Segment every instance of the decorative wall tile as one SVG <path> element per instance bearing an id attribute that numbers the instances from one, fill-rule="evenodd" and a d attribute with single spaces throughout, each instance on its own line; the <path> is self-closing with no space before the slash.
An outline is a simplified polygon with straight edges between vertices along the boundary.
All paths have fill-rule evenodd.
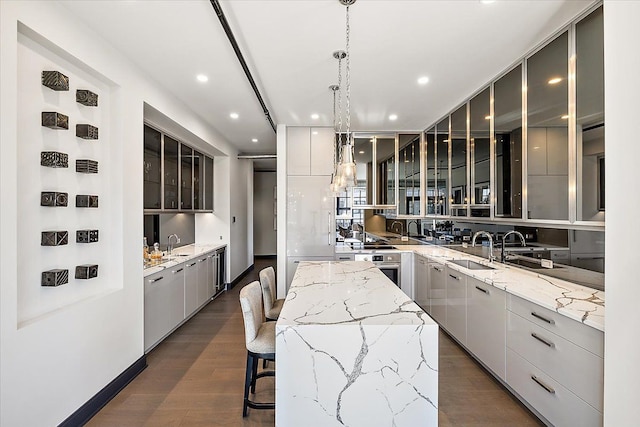
<path id="1" fill-rule="evenodd" d="M 76 266 L 75 271 L 75 279 L 89 279 L 94 278 L 98 276 L 98 265 L 88 265 L 84 265 Z"/>
<path id="2" fill-rule="evenodd" d="M 98 128 L 94 126 L 87 124 L 76 124 L 76 136 L 85 139 L 94 140 L 98 140 Z"/>
<path id="3" fill-rule="evenodd" d="M 98 173 L 98 162 L 93 160 L 85 159 L 80 159 L 76 160 L 76 172 L 83 173 Z"/>
<path id="4" fill-rule="evenodd" d="M 76 89 L 76 102 L 80 103 L 86 106 L 94 107 L 98 107 L 98 95 L 88 90 L 84 89 Z"/>
<path id="5" fill-rule="evenodd" d="M 62 192 L 41 192 L 41 206 L 59 206 L 66 207 L 68 204 L 68 193 Z"/>
<path id="6" fill-rule="evenodd" d="M 41 154 L 41 165 L 43 166 L 57 168 L 68 168 L 68 154 L 60 152 L 50 151 L 42 151 Z"/>
<path id="7" fill-rule="evenodd" d="M 69 272 L 68 269 L 54 269 L 42 272 L 41 283 L 42 286 L 51 286 L 53 287 L 62 285 L 68 283 Z"/>
<path id="8" fill-rule="evenodd" d="M 42 126 L 47 127 L 53 129 L 68 129 L 69 125 L 69 117 L 61 113 L 55 112 L 42 112 Z"/>
<path id="9" fill-rule="evenodd" d="M 58 91 L 69 91 L 69 78 L 65 75 L 58 71 L 42 71 L 42 84 L 47 87 L 53 90 Z"/>
<path id="10" fill-rule="evenodd" d="M 76 243 L 89 243 L 98 242 L 99 232 L 98 230 L 77 230 L 76 233 Z"/>
<path id="11" fill-rule="evenodd" d="M 41 246 L 59 246 L 68 244 L 68 231 L 43 231 L 41 234 Z"/>
<path id="12" fill-rule="evenodd" d="M 96 195 L 76 195 L 76 207 L 95 208 L 99 207 L 98 206 L 98 196 Z"/>

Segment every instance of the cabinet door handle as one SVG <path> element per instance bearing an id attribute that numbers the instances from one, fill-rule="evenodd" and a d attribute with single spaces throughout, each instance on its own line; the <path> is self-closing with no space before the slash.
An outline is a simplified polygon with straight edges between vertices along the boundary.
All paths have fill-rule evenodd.
<path id="1" fill-rule="evenodd" d="M 459 281 L 460 279 L 460 278 L 454 275 L 450 274 L 449 275 L 450 277 L 454 279 Z"/>
<path id="2" fill-rule="evenodd" d="M 204 259 L 201 259 L 197 262 L 202 262 L 206 261 L 206 258 L 202 258 Z"/>
<path id="3" fill-rule="evenodd" d="M 489 295 L 489 291 L 478 286 L 475 286 L 476 289 L 488 295 Z"/>
<path id="4" fill-rule="evenodd" d="M 195 261 L 194 263 L 186 265 L 188 266 L 186 267 L 191 267 L 195 265 L 196 265 Z"/>
<path id="5" fill-rule="evenodd" d="M 208 256 L 207 257 L 207 258 L 211 258 L 215 255 L 210 255 Z"/>
<path id="6" fill-rule="evenodd" d="M 435 266 L 433 266 L 433 269 L 437 271 L 438 272 L 442 272 L 442 269 L 439 268 Z"/>
<path id="7" fill-rule="evenodd" d="M 531 379 L 543 388 L 549 393 L 551 394 L 555 394 L 555 390 L 551 387 L 546 384 L 535 376 L 536 375 L 531 375 Z"/>
<path id="8" fill-rule="evenodd" d="M 545 322 L 552 325 L 555 324 L 555 321 L 551 319 L 545 318 L 545 317 L 540 315 L 535 312 L 531 312 L 531 315 L 536 318 Z"/>
<path id="9" fill-rule="evenodd" d="M 551 348 L 553 348 L 555 347 L 554 343 L 551 342 L 541 337 L 535 333 L 531 333 L 531 336 L 537 340 L 541 342 Z"/>
<path id="10" fill-rule="evenodd" d="M 184 270 L 182 269 L 184 268 L 179 268 L 181 269 L 178 269 L 174 271 L 171 272 L 174 274 L 178 273 Z"/>
<path id="11" fill-rule="evenodd" d="M 350 260 L 350 257 L 339 257 L 339 260 Z"/>
<path id="12" fill-rule="evenodd" d="M 331 212 L 328 212 L 328 225 L 329 223 L 328 230 L 328 245 L 331 246 L 332 230 Z"/>
<path id="13" fill-rule="evenodd" d="M 154 279 L 150 279 L 149 282 L 150 283 L 154 283 L 159 281 L 163 279 L 165 277 L 161 276 L 163 277 L 159 277 Z"/>

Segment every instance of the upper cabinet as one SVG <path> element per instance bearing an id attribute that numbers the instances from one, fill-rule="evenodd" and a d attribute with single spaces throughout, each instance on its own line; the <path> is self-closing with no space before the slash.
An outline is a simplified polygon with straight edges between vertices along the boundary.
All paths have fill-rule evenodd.
<path id="1" fill-rule="evenodd" d="M 396 196 L 396 158 L 396 134 L 374 134 L 354 133 L 354 155 L 357 171 L 357 184 L 353 194 L 358 194 L 359 204 L 364 208 L 394 209 L 395 214 Z"/>
<path id="2" fill-rule="evenodd" d="M 436 163 L 436 215 L 449 215 L 449 162 L 449 115 L 436 124 L 436 137 L 434 154 Z"/>
<path id="3" fill-rule="evenodd" d="M 402 133 L 398 135 L 399 148 L 398 155 L 398 186 L 399 202 L 397 211 L 399 215 L 414 215 L 419 216 L 421 212 L 421 143 L 420 134 L 406 134 Z"/>
<path id="4" fill-rule="evenodd" d="M 144 209 L 150 211 L 182 212 L 187 211 L 213 211 L 213 164 L 213 159 L 180 142 L 176 139 L 144 124 Z"/>
<path id="5" fill-rule="evenodd" d="M 490 217 L 490 204 L 491 200 L 490 183 L 491 172 L 490 168 L 491 160 L 490 126 L 491 113 L 490 108 L 490 88 L 487 88 L 470 100 L 469 107 L 470 139 L 469 141 L 470 153 L 471 210 L 471 217 Z"/>
<path id="6" fill-rule="evenodd" d="M 437 196 L 436 183 L 436 157 L 435 153 L 436 145 L 435 140 L 436 131 L 435 126 L 425 132 L 424 143 L 425 168 L 426 170 L 426 186 L 425 190 L 426 198 L 426 215 L 435 215 L 437 211 L 437 207 L 439 200 Z"/>
<path id="7" fill-rule="evenodd" d="M 468 187 L 468 170 L 467 168 L 469 155 L 467 147 L 467 104 L 464 104 L 451 114 L 451 132 L 450 136 L 451 156 L 450 162 L 451 166 L 451 216 L 467 216 L 467 207 L 469 202 Z"/>
<path id="8" fill-rule="evenodd" d="M 329 127 L 320 127 L 316 128 L 304 127 L 287 127 L 287 175 L 315 176 L 330 176 L 333 172 L 335 133 L 333 128 Z"/>

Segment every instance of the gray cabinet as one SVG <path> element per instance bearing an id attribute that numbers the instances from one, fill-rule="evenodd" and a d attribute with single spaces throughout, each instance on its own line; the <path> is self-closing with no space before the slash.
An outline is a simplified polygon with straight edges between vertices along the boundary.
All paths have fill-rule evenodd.
<path id="1" fill-rule="evenodd" d="M 447 318 L 446 314 L 447 310 L 446 289 L 446 267 L 442 264 L 431 262 L 428 266 L 428 279 L 430 287 L 429 298 L 428 303 L 431 309 L 430 316 L 442 326 L 446 328 L 446 324 Z"/>
<path id="2" fill-rule="evenodd" d="M 185 263 L 184 298 L 184 317 L 186 318 L 191 316 L 199 306 L 198 299 L 198 271 L 197 267 L 198 263 L 196 259 L 195 259 Z"/>
<path id="3" fill-rule="evenodd" d="M 415 301 L 423 310 L 429 314 L 431 313 L 429 294 L 430 293 L 429 272 L 429 264 L 427 258 L 417 255 L 414 257 L 414 283 Z"/>
<path id="4" fill-rule="evenodd" d="M 149 351 L 178 326 L 184 320 L 184 281 L 185 277 L 183 266 L 179 265 L 144 278 L 144 345 L 145 351 Z"/>
<path id="5" fill-rule="evenodd" d="M 207 255 L 203 255 L 197 258 L 197 295 L 198 307 L 200 307 L 205 304 L 206 304 L 210 297 L 209 290 L 210 287 L 208 281 L 209 275 L 210 263 L 208 262 Z"/>
<path id="6" fill-rule="evenodd" d="M 447 268 L 446 287 L 446 324 L 445 328 L 462 344 L 466 344 L 467 335 L 466 330 L 467 323 L 466 308 L 467 303 L 466 292 L 467 276 L 453 269 Z"/>

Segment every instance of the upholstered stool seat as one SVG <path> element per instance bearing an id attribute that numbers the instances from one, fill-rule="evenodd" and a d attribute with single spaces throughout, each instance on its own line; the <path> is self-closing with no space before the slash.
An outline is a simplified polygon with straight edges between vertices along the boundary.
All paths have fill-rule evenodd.
<path id="1" fill-rule="evenodd" d="M 275 272 L 273 267 L 268 267 L 260 271 L 259 275 L 264 305 L 266 320 L 277 320 L 279 316 L 285 299 L 276 299 L 276 287 Z"/>
<path id="2" fill-rule="evenodd" d="M 262 306 L 261 285 L 255 281 L 240 290 L 240 299 L 245 329 L 245 342 L 247 350 L 247 360 L 244 390 L 243 417 L 247 415 L 248 408 L 261 409 L 275 409 L 275 403 L 260 403 L 249 400 L 249 392 L 255 393 L 256 379 L 267 376 L 275 376 L 275 371 L 267 371 L 257 372 L 259 359 L 275 361 L 275 322 L 265 322 Z"/>

